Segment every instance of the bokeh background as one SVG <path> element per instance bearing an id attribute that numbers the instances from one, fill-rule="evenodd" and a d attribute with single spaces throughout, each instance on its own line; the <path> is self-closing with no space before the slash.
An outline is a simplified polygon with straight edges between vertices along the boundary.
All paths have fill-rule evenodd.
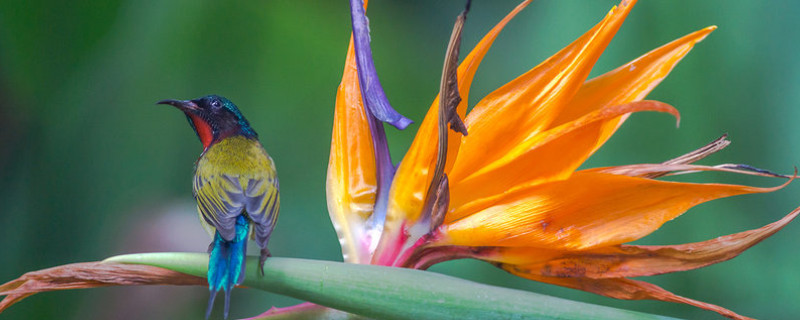
<path id="1" fill-rule="evenodd" d="M 191 195 L 191 170 L 202 147 L 179 111 L 153 103 L 165 98 L 192 98 L 214 93 L 230 97 L 248 117 L 278 165 L 282 190 L 282 213 L 270 247 L 275 256 L 341 260 L 340 251 L 325 205 L 325 179 L 335 91 L 340 79 L 349 32 L 347 1 L 266 1 L 243 3 L 200 1 L 100 1 L 92 2 L 0 1 L 0 233 L 0 283 L 26 272 L 72 262 L 91 261 L 122 253 L 158 251 L 204 251 L 209 239 L 198 223 Z M 643 1 L 636 7 L 592 73 L 598 75 L 684 34 L 714 24 L 720 27 L 695 49 L 649 97 L 670 103 L 683 113 L 679 130 L 671 117 L 661 114 L 635 114 L 585 167 L 661 161 L 682 154 L 728 132 L 733 145 L 702 163 L 745 163 L 790 174 L 800 162 L 800 108 L 800 19 L 800 2 L 785 0 L 765 1 Z M 374 1 L 369 9 L 375 62 L 390 101 L 402 113 L 419 122 L 437 91 L 442 58 L 453 21 L 463 4 L 459 1 Z M 745 315 L 769 319 L 789 319 L 800 313 L 799 221 L 733 260 L 699 270 L 647 279 L 678 294 L 721 305 Z M 540 1 L 532 3 L 501 34 L 478 72 L 470 99 L 471 103 L 525 71 L 576 38 L 604 16 L 615 1 Z M 38 294 L 10 308 L 0 319 L 200 319 L 209 292 L 201 287 L 125 287 Z M 800 205 L 798 182 L 778 192 L 725 199 L 698 206 L 638 243 L 673 244 L 703 240 L 768 224 Z M 582 301 L 685 318 L 710 319 L 717 315 L 683 305 L 644 301 L 620 301 L 519 279 L 478 261 L 454 261 L 435 266 L 432 270 L 486 283 L 540 292 Z M 477 0 L 466 23 L 464 53 L 518 2 Z M 287 306 L 299 301 L 255 290 L 240 289 L 233 292 L 232 317 L 254 316 L 274 306 Z M 702 173 L 691 181 L 720 181 L 772 186 L 783 181 Z M 393 155 L 398 161 L 413 138 L 416 125 L 403 132 L 388 130 Z"/>

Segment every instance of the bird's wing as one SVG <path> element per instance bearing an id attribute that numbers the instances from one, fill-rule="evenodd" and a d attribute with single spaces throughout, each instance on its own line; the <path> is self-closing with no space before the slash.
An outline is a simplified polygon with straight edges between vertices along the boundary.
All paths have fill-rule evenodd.
<path id="1" fill-rule="evenodd" d="M 204 221 L 216 229 L 225 240 L 229 241 L 233 239 L 235 235 L 235 225 L 236 217 L 242 213 L 246 206 L 247 199 L 244 193 L 240 178 L 223 174 L 196 174 L 194 182 L 194 188 L 195 195 L 198 205 L 198 210 Z"/>
<path id="2" fill-rule="evenodd" d="M 267 170 L 249 180 L 245 189 L 244 196 L 246 200 L 245 208 L 250 218 L 255 223 L 255 232 L 253 235 L 257 243 L 262 249 L 266 247 L 271 233 L 275 225 L 278 215 L 280 205 L 279 196 L 279 185 L 274 166 L 270 165 Z"/>
<path id="3" fill-rule="evenodd" d="M 265 248 L 272 230 L 276 222 L 279 208 L 279 187 L 274 168 L 268 168 L 272 170 L 241 176 L 233 176 L 222 174 L 207 176 L 201 174 L 195 175 L 194 188 L 200 214 L 207 223 L 216 229 L 225 240 L 231 240 L 235 234 L 235 220 L 244 210 L 255 225 L 255 232 L 253 236 L 261 248 Z"/>

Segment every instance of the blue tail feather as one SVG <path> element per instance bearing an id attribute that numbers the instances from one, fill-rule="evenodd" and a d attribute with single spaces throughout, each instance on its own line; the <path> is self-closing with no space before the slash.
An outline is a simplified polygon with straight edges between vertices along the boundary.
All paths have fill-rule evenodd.
<path id="1" fill-rule="evenodd" d="M 219 232 L 215 233 L 213 244 L 210 254 L 208 272 L 208 279 L 210 294 L 209 302 L 206 313 L 206 319 L 208 319 L 212 310 L 216 295 L 218 291 L 223 290 L 225 295 L 224 318 L 228 318 L 230 295 L 233 287 L 242 283 L 244 279 L 246 246 L 247 242 L 247 236 L 249 229 L 249 221 L 243 214 L 236 219 L 236 231 L 234 239 L 227 241 L 221 236 Z"/>

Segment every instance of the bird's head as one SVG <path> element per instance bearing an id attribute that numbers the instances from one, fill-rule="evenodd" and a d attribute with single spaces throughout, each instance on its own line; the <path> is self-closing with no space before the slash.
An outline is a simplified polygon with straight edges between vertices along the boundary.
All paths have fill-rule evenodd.
<path id="1" fill-rule="evenodd" d="M 256 138 L 257 134 L 250 126 L 248 122 L 234 104 L 229 100 L 223 97 L 215 95 L 209 95 L 201 98 L 190 100 L 162 100 L 157 103 L 171 105 L 183 111 L 204 147 L 206 149 L 215 142 L 230 136 L 241 135 L 250 138 Z"/>

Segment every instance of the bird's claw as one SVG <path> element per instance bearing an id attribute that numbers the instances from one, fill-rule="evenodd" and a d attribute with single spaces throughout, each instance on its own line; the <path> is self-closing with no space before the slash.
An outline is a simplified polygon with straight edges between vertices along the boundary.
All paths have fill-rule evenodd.
<path id="1" fill-rule="evenodd" d="M 259 273 L 262 278 L 265 275 L 264 270 L 264 264 L 267 258 L 272 256 L 270 252 L 267 248 L 263 248 L 260 253 L 259 266 Z"/>

